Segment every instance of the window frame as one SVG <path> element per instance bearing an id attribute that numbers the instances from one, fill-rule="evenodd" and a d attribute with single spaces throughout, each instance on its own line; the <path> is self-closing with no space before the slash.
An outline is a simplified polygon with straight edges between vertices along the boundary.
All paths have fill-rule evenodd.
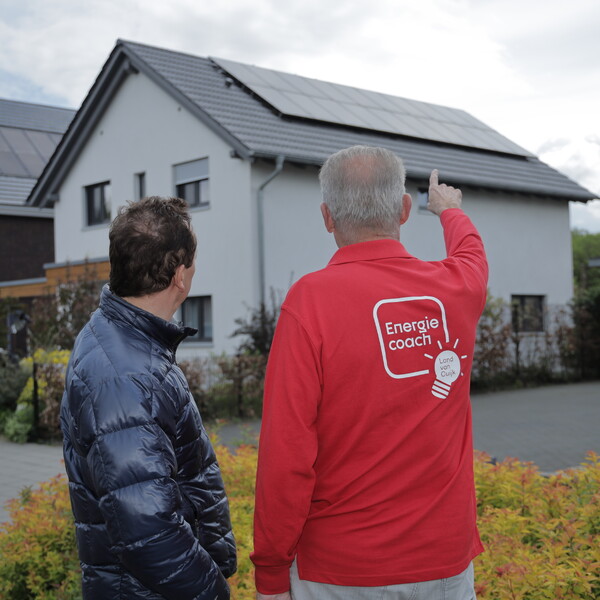
<path id="1" fill-rule="evenodd" d="M 546 295 L 540 294 L 511 294 L 511 326 L 514 333 L 519 334 L 543 334 L 546 330 Z M 538 306 L 533 305 L 534 303 Z"/>
<path id="2" fill-rule="evenodd" d="M 195 160 L 178 163 L 173 165 L 173 174 L 175 194 L 176 196 L 185 200 L 190 209 L 205 209 L 209 208 L 211 204 L 209 182 L 210 178 L 209 171 L 209 159 L 207 156 Z M 186 175 L 178 175 L 178 171 L 185 171 L 183 170 L 192 171 Z M 195 163 L 197 166 L 197 172 L 193 173 Z M 190 202 L 189 195 L 193 196 L 193 202 Z M 186 191 L 191 189 L 191 194 Z"/>
<path id="3" fill-rule="evenodd" d="M 200 295 L 198 296 L 188 296 L 181 306 L 180 311 L 181 321 L 187 326 L 198 328 L 198 333 L 193 336 L 189 336 L 183 341 L 188 343 L 192 342 L 201 343 L 212 343 L 214 339 L 212 295 Z M 196 319 L 191 319 L 187 318 L 187 310 L 192 310 L 192 301 L 198 301 Z M 197 321 L 198 326 L 189 324 Z M 208 304 L 208 310 L 205 309 Z"/>
<path id="4" fill-rule="evenodd" d="M 85 223 L 85 227 L 90 227 L 105 226 L 111 222 L 111 182 L 109 180 L 84 186 Z M 92 218 L 96 211 L 89 208 L 94 208 L 92 204 L 98 199 L 100 200 L 102 217 L 98 220 Z M 100 191 L 100 196 L 96 196 L 96 191 Z"/>
<path id="5" fill-rule="evenodd" d="M 416 197 L 418 209 L 418 213 L 424 215 L 435 216 L 427 207 L 429 196 L 429 192 L 428 188 L 421 188 L 421 187 L 417 189 L 417 197 Z"/>
<path id="6" fill-rule="evenodd" d="M 134 174 L 134 197 L 136 201 L 140 200 L 146 196 L 146 171 L 142 171 Z"/>

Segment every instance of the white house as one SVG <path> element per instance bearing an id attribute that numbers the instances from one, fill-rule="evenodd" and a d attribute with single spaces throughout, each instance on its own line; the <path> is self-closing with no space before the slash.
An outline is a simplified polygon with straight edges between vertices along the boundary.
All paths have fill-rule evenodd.
<path id="1" fill-rule="evenodd" d="M 326 265 L 336 246 L 321 224 L 318 169 L 328 154 L 355 144 L 386 146 L 403 158 L 407 168 L 407 186 L 415 201 L 411 218 L 402 230 L 402 242 L 419 258 L 435 260 L 445 256 L 439 220 L 422 209 L 430 170 L 438 168 L 443 181 L 463 188 L 464 208 L 480 230 L 486 244 L 491 270 L 490 293 L 538 310 L 566 303 L 572 296 L 571 257 L 568 200 L 588 201 L 594 195 L 463 111 L 324 82 L 224 60 L 198 57 L 119 40 L 29 198 L 30 205 L 55 208 L 55 268 L 88 260 L 104 263 L 108 255 L 108 227 L 119 206 L 146 195 L 179 195 L 189 202 L 198 242 L 197 273 L 182 315 L 186 323 L 200 327 L 198 339 L 184 343 L 183 353 L 231 352 L 239 341 L 230 338 L 236 320 L 267 297 L 270 289 L 283 292 L 303 274 Z M 530 325 L 533 329 L 542 327 L 541 321 Z"/>

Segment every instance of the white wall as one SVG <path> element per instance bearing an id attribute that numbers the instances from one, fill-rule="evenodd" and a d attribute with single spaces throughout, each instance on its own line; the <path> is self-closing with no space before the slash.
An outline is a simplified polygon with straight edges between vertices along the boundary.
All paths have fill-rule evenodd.
<path id="1" fill-rule="evenodd" d="M 303 168 L 290 165 L 285 165 L 282 173 L 264 189 L 265 267 L 267 298 L 271 287 L 277 292 L 285 293 L 293 283 L 306 273 L 323 268 L 337 249 L 332 235 L 327 232 L 324 226 L 320 210 L 321 196 L 318 178 L 318 170 L 314 167 Z M 255 192 L 260 184 L 274 168 L 260 165 L 253 169 L 253 188 Z"/>
<path id="2" fill-rule="evenodd" d="M 471 189 L 464 187 L 463 192 L 463 209 L 471 218 L 481 235 L 484 242 L 490 268 L 489 286 L 491 294 L 509 301 L 512 295 L 545 295 L 549 307 L 566 304 L 573 295 L 572 281 L 571 240 L 568 205 L 566 201 L 538 198 L 529 196 Z M 408 250 L 420 258 L 427 260 L 438 260 L 446 256 L 441 228 L 437 217 L 419 212 L 416 200 L 417 189 L 408 188 L 414 199 L 413 208 L 410 219 L 402 230 L 402 239 Z"/>
<path id="3" fill-rule="evenodd" d="M 571 240 L 568 201 L 538 198 L 521 195 L 495 194 L 491 192 L 479 192 L 471 197 L 468 191 L 464 203 L 465 209 L 479 230 L 485 243 L 490 269 L 490 290 L 493 295 L 509 299 L 511 294 L 528 295 L 545 294 L 548 306 L 565 305 L 573 296 Z"/>
<path id="4" fill-rule="evenodd" d="M 209 156 L 210 208 L 192 210 L 192 222 L 198 239 L 197 268 L 190 295 L 212 295 L 214 343 L 183 345 L 183 355 L 191 348 L 202 348 L 204 353 L 231 351 L 237 342 L 228 338 L 235 326 L 233 320 L 244 313 L 246 304 L 252 304 L 255 293 L 253 239 L 248 224 L 251 219 L 250 163 L 230 157 L 231 148 L 143 74 L 129 76 L 111 103 L 60 189 L 60 200 L 55 207 L 55 261 L 62 262 L 108 256 L 108 225 L 85 227 L 84 186 L 107 180 L 111 181 L 112 202 L 111 215 L 115 215 L 118 207 L 134 197 L 134 173 L 146 172 L 146 194 L 151 195 L 174 195 L 173 164 Z"/>
<path id="5" fill-rule="evenodd" d="M 463 188 L 463 207 L 482 235 L 490 264 L 490 290 L 493 295 L 509 300 L 512 295 L 545 295 L 549 306 L 566 304 L 572 296 L 571 255 L 571 239 L 569 225 L 568 203 L 558 200 L 543 199 L 521 195 L 489 192 Z M 336 249 L 333 238 L 324 229 L 319 208 L 321 200 L 316 168 L 301 169 L 289 166 L 265 189 L 265 204 L 267 285 L 285 291 L 290 283 L 310 271 L 324 267 Z M 424 260 L 440 260 L 446 256 L 442 229 L 438 218 L 431 213 L 419 211 L 416 187 L 409 182 L 407 190 L 413 198 L 413 206 L 409 220 L 401 229 L 401 240 L 409 252 Z M 261 171 L 261 176 L 266 176 L 270 171 L 266 168 Z"/>

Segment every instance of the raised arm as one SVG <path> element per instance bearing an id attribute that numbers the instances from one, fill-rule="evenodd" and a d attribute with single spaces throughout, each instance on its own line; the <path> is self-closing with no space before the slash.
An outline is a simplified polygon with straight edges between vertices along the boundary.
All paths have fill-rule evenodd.
<path id="1" fill-rule="evenodd" d="M 448 266 L 460 266 L 464 279 L 466 288 L 475 294 L 480 300 L 480 308 L 483 309 L 486 297 L 488 277 L 488 266 L 484 246 L 479 233 L 467 215 L 461 210 L 462 202 L 462 190 L 440 183 L 438 170 L 434 169 L 431 174 L 429 190 L 428 209 L 439 217 L 443 228 L 447 255 Z"/>

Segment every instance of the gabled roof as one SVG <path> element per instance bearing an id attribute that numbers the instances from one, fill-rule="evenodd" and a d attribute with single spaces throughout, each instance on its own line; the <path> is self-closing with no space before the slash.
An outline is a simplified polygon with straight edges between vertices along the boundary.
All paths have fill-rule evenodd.
<path id="1" fill-rule="evenodd" d="M 263 89 L 242 73 L 258 68 L 219 59 L 204 58 L 131 42 L 119 40 L 29 198 L 29 204 L 45 206 L 52 203 L 71 166 L 123 80 L 132 73 L 142 72 L 229 144 L 237 155 L 245 159 L 256 158 L 273 159 L 283 155 L 287 161 L 304 164 L 319 165 L 334 151 L 357 144 L 386 147 L 403 158 L 409 179 L 426 182 L 432 169 L 438 168 L 445 182 L 573 200 L 590 200 L 595 195 L 477 121 L 478 127 L 491 138 L 497 141 L 497 149 L 486 149 L 465 143 L 468 137 L 458 129 L 452 142 L 439 140 L 440 134 L 416 137 L 418 130 L 411 135 L 371 128 L 355 123 L 325 118 L 317 112 L 318 119 L 302 108 L 284 113 L 273 104 L 286 104 L 272 100 L 277 96 Z M 408 106 L 408 112 L 418 110 L 417 102 L 398 98 Z M 426 114 L 419 127 L 431 130 L 431 116 Z M 328 83 L 342 94 L 353 88 Z M 449 120 L 458 119 L 458 114 L 445 112 Z M 260 69 L 263 75 L 276 72 Z M 503 148 L 498 140 L 507 141 Z"/>
<path id="2" fill-rule="evenodd" d="M 22 205 L 26 200 L 38 177 L 51 157 L 63 134 L 76 113 L 74 110 L 3 99 L 0 99 L 0 203 L 7 204 Z"/>

